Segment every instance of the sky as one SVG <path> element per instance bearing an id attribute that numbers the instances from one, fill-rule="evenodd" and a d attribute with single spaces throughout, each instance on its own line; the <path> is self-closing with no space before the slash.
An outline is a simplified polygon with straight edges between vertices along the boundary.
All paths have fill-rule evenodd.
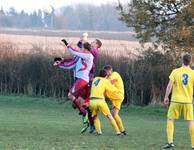
<path id="1" fill-rule="evenodd" d="M 50 5 L 54 6 L 55 8 L 59 8 L 63 6 L 72 5 L 74 5 L 78 3 L 88 3 L 98 5 L 107 3 L 111 3 L 118 2 L 118 0 L 0 0 L 0 7 L 3 7 L 5 11 L 6 9 L 7 11 L 10 7 L 14 7 L 17 11 L 25 10 L 27 12 L 32 12 L 34 10 L 42 9 Z M 127 2 L 127 0 L 119 0 L 122 2 Z"/>

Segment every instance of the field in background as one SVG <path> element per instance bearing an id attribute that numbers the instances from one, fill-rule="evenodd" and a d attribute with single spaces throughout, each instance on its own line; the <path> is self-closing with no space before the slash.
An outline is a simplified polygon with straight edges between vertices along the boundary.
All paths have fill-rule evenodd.
<path id="1" fill-rule="evenodd" d="M 162 145 L 166 142 L 165 128 L 166 116 L 166 109 L 159 107 L 147 106 L 149 107 L 142 107 L 132 106 L 128 108 L 123 108 L 121 114 L 125 124 L 128 136 L 124 137 L 116 137 L 111 126 L 108 123 L 105 117 L 100 116 L 102 123 L 103 135 L 101 136 L 90 135 L 89 133 L 80 134 L 81 124 L 81 119 L 78 115 L 77 111 L 73 110 L 69 102 L 61 103 L 49 98 L 36 98 L 21 96 L 23 97 L 15 96 L 0 96 L 0 149 L 9 150 L 61 150 L 70 150 L 68 149 L 77 150 L 95 150 L 99 149 L 104 150 L 158 150 L 162 149 Z M 175 128 L 175 144 L 177 145 L 176 150 L 186 150 L 190 149 L 190 142 L 186 122 L 178 121 Z"/>
<path id="2" fill-rule="evenodd" d="M 66 53 L 65 52 L 65 48 L 61 41 L 62 38 L 66 38 L 68 41 L 72 41 L 75 43 L 80 40 L 80 38 L 75 36 L 76 37 L 62 36 L 40 36 L 40 34 L 35 36 L 36 35 L 24 35 L 6 34 L 2 34 L 0 31 L 0 41 L 3 42 L 9 42 L 13 43 L 18 50 L 18 52 L 32 53 L 35 48 L 44 50 L 45 51 L 52 55 L 57 55 Z M 140 44 L 136 41 L 115 40 L 112 40 L 114 39 L 108 40 L 102 39 L 99 37 L 96 38 L 100 38 L 103 44 L 103 45 L 101 49 L 101 53 L 103 53 L 107 54 L 111 56 L 123 56 L 132 58 L 133 57 L 137 56 L 139 52 L 135 49 L 140 48 Z M 90 42 L 94 40 L 95 39 L 92 35 L 88 38 Z M 79 33 L 80 37 L 82 33 Z M 118 40 L 119 38 L 119 33 L 118 35 Z"/>
<path id="3" fill-rule="evenodd" d="M 78 31 L 64 30 L 38 30 L 26 29 L 22 29 L 4 28 L 0 28 L 0 33 L 2 34 L 6 34 L 23 35 L 31 35 L 38 36 L 55 37 L 75 37 L 79 38 L 82 33 L 84 32 L 88 32 L 91 37 L 96 38 L 104 39 L 109 40 L 118 40 L 133 41 L 137 41 L 137 39 L 135 37 L 135 33 L 133 32 L 119 32 L 101 31 L 82 31 L 76 30 Z"/>

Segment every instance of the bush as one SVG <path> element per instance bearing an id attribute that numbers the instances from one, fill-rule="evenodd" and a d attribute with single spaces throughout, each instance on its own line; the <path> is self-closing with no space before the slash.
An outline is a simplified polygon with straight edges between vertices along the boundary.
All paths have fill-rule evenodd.
<path id="1" fill-rule="evenodd" d="M 0 88 L 0 92 L 10 94 L 12 93 L 38 96 L 59 97 L 64 97 L 67 93 L 69 88 L 72 84 L 73 80 L 71 71 L 63 71 L 52 66 L 53 62 L 53 56 L 41 50 L 41 47 L 37 48 L 37 46 L 33 53 L 23 54 L 18 52 L 17 46 L 11 43 L 7 42 L 1 42 L 0 47 Z M 123 55 L 117 56 L 112 55 L 110 56 L 108 52 L 102 52 L 98 63 L 96 72 L 98 72 L 104 65 L 109 64 L 113 66 L 114 70 L 118 71 L 121 75 L 123 79 L 125 87 L 125 104 L 147 105 L 151 103 L 160 103 L 163 97 L 168 79 L 168 75 L 174 66 L 170 65 L 173 61 L 172 56 L 166 53 L 164 54 L 158 51 L 147 50 L 139 57 L 135 59 L 131 59 Z"/>

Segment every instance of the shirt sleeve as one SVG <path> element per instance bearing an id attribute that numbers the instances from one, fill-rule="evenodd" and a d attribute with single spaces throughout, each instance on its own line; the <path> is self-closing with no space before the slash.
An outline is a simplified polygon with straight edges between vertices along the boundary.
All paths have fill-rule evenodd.
<path id="1" fill-rule="evenodd" d="M 79 50 L 77 50 L 73 48 L 70 46 L 67 47 L 68 52 L 72 54 L 73 55 L 78 56 L 84 59 L 89 59 L 93 58 L 92 54 L 89 52 L 82 52 Z"/>
<path id="2" fill-rule="evenodd" d="M 173 70 L 170 75 L 169 78 L 170 80 L 174 82 L 175 80 L 175 70 Z"/>
<path id="3" fill-rule="evenodd" d="M 78 60 L 79 59 L 75 57 L 74 59 L 63 59 L 63 60 L 58 66 L 59 68 L 64 69 L 71 69 L 75 67 Z"/>

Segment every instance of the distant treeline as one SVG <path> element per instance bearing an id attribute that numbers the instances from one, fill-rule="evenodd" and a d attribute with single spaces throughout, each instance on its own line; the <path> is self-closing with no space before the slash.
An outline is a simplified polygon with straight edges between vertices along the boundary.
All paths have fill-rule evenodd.
<path id="1" fill-rule="evenodd" d="M 116 8 L 115 9 L 116 6 L 112 4 L 107 4 L 99 6 L 97 6 L 86 4 L 78 4 L 80 5 L 61 7 L 62 8 L 56 10 L 51 14 L 45 14 L 42 10 L 38 10 L 33 12 L 29 14 L 24 11 L 18 12 L 16 11 L 14 7 L 10 8 L 7 12 L 2 8 L 1 7 L 0 14 L 0 27 L 7 27 L 12 28 L 10 27 L 19 28 L 45 28 L 58 29 L 81 30 L 92 30 L 121 31 L 127 31 L 131 30 L 127 28 L 124 24 L 124 23 L 118 20 L 118 14 Z"/>
<path id="2" fill-rule="evenodd" d="M 53 56 L 49 55 L 41 50 L 41 48 L 34 47 L 33 53 L 29 54 L 18 54 L 16 46 L 11 43 L 4 43 L 0 42 L 0 93 L 11 94 L 21 94 L 38 96 L 59 97 L 63 97 L 67 95 L 69 87 L 73 84 L 72 71 L 64 71 L 60 69 L 56 68 L 52 66 L 53 62 Z M 163 99 L 164 94 L 166 85 L 168 81 L 169 74 L 173 67 L 173 56 L 167 53 L 162 53 L 158 51 L 147 50 L 139 57 L 133 60 L 122 56 L 112 56 L 105 52 L 101 53 L 101 56 L 97 66 L 97 73 L 104 65 L 109 64 L 113 65 L 114 70 L 119 72 L 124 80 L 125 92 L 125 104 L 147 105 L 151 103 L 160 103 Z"/>

